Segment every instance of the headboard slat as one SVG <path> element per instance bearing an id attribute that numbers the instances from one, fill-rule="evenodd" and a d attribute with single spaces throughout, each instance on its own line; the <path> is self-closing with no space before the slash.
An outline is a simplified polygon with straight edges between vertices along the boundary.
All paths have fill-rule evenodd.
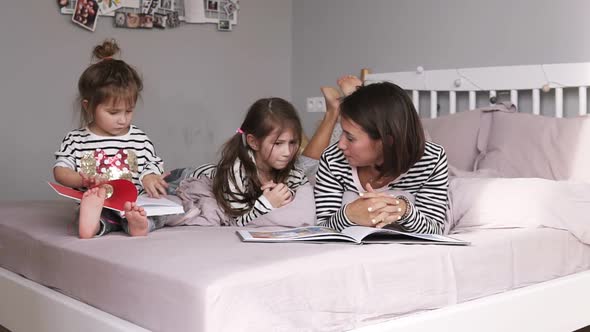
<path id="1" fill-rule="evenodd" d="M 555 117 L 560 118 L 564 117 L 563 116 L 563 89 L 561 88 L 555 88 Z"/>
<path id="2" fill-rule="evenodd" d="M 579 115 L 586 115 L 587 113 L 587 88 L 585 87 L 579 87 Z"/>
<path id="3" fill-rule="evenodd" d="M 415 108 L 418 113 L 419 113 L 419 91 L 417 90 L 413 90 L 412 93 L 412 100 Z"/>
<path id="4" fill-rule="evenodd" d="M 437 95 L 437 91 L 431 91 L 430 96 L 430 116 L 431 118 L 435 118 L 437 117 L 438 105 Z"/>
<path id="5" fill-rule="evenodd" d="M 474 91 L 469 91 L 469 109 L 473 110 L 474 109 L 476 108 L 476 92 Z"/>
<path id="6" fill-rule="evenodd" d="M 497 92 L 495 90 L 491 90 L 490 92 L 489 90 L 489 98 L 490 105 L 496 104 Z"/>
<path id="7" fill-rule="evenodd" d="M 454 91 L 449 91 L 449 113 L 451 114 L 455 114 L 457 109 L 456 102 L 456 92 Z"/>
<path id="8" fill-rule="evenodd" d="M 540 114 L 540 89 L 533 89 L 532 92 L 532 110 L 533 114 L 538 115 Z"/>
<path id="9" fill-rule="evenodd" d="M 510 99 L 512 103 L 516 106 L 518 106 L 518 91 L 516 90 L 510 90 Z"/>

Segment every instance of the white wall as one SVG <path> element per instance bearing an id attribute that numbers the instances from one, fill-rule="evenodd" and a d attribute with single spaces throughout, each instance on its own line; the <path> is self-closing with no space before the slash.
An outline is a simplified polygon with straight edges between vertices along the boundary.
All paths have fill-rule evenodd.
<path id="1" fill-rule="evenodd" d="M 78 77 L 89 63 L 92 47 L 106 38 L 115 37 L 123 50 L 123 59 L 137 67 L 145 79 L 143 102 L 138 105 L 135 122 L 148 133 L 169 168 L 196 164 L 213 161 L 220 145 L 234 133 L 249 105 L 257 98 L 269 96 L 291 97 L 292 17 L 291 0 L 248 0 L 242 2 L 238 25 L 230 32 L 218 32 L 214 25 L 182 25 L 179 29 L 159 30 L 129 30 L 112 28 L 112 18 L 101 18 L 94 33 L 87 31 L 72 24 L 69 17 L 58 13 L 56 1 L 21 0 L 4 2 L 0 14 L 0 45 L 1 49 L 0 74 L 0 160 L 0 199 L 51 199 L 56 197 L 44 182 L 52 178 L 53 152 L 57 149 L 64 135 L 76 126 L 74 102 Z"/>
<path id="2" fill-rule="evenodd" d="M 485 0 L 299 0 L 293 2 L 293 100 L 299 109 L 304 110 L 306 96 L 320 96 L 320 85 L 335 84 L 336 78 L 343 74 L 358 74 L 361 68 L 367 67 L 376 72 L 410 71 L 421 65 L 426 69 L 571 62 L 590 62 L 590 1 L 584 0 Z M 312 113 L 304 116 L 304 125 L 308 133 L 312 133 L 322 114 Z"/>

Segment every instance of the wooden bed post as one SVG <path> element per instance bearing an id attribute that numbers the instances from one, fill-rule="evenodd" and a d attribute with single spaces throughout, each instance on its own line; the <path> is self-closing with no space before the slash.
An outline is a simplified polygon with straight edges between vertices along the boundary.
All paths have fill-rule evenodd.
<path id="1" fill-rule="evenodd" d="M 362 68 L 364 69 L 361 69 L 360 78 L 360 80 L 364 83 L 366 79 L 366 77 L 369 73 L 370 75 L 370 69 L 366 68 Z"/>

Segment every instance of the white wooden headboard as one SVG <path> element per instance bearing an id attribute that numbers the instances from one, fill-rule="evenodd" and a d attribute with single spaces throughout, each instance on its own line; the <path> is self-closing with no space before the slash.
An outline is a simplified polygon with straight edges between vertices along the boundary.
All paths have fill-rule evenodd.
<path id="1" fill-rule="evenodd" d="M 448 69 L 444 70 L 424 70 L 421 66 L 412 72 L 398 72 L 369 74 L 364 70 L 364 79 L 366 84 L 384 81 L 390 81 L 411 92 L 412 99 L 416 109 L 420 109 L 420 95 L 425 93 L 430 95 L 430 117 L 435 119 L 438 115 L 438 97 L 442 94 L 448 94 L 449 106 L 449 113 L 455 113 L 457 109 L 457 93 L 466 92 L 468 97 L 469 110 L 477 107 L 476 92 L 489 93 L 489 100 L 491 104 L 495 103 L 498 91 L 509 91 L 511 102 L 519 106 L 519 91 L 532 91 L 532 114 L 540 114 L 541 106 L 541 91 L 554 94 L 556 117 L 564 117 L 564 104 L 563 91 L 567 88 L 577 88 L 578 110 L 577 114 L 584 115 L 588 114 L 587 89 L 590 84 L 590 63 L 567 63 L 565 64 L 554 64 L 490 67 Z"/>

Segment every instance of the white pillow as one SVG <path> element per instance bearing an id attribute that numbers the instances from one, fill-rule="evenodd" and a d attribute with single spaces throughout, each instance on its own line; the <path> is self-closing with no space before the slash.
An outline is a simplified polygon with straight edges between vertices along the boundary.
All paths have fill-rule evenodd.
<path id="1" fill-rule="evenodd" d="M 579 182 L 558 181 L 535 178 L 453 178 L 450 182 L 450 195 L 452 202 L 452 213 L 457 229 L 468 228 L 510 228 L 547 227 L 568 230 L 582 242 L 590 244 L 590 224 L 588 215 L 590 211 L 590 184 Z"/>

